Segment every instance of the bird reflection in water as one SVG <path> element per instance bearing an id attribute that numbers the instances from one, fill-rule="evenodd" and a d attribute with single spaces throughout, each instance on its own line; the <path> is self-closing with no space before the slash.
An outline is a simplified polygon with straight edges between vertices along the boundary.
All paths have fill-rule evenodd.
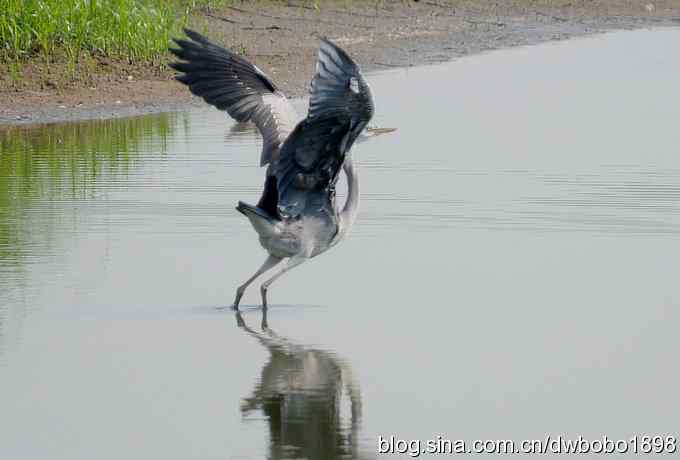
<path id="1" fill-rule="evenodd" d="M 238 327 L 244 330 L 269 351 L 269 359 L 263 367 L 260 378 L 252 394 L 242 400 L 241 411 L 244 418 L 259 410 L 265 415 L 269 425 L 270 439 L 270 451 L 267 458 L 274 459 L 306 458 L 311 459 L 343 459 L 358 458 L 358 437 L 361 415 L 361 400 L 359 384 L 353 379 L 350 366 L 331 352 L 304 347 L 274 333 L 268 326 L 266 308 L 262 314 L 261 331 L 256 331 L 248 326 L 239 312 L 235 313 Z"/>

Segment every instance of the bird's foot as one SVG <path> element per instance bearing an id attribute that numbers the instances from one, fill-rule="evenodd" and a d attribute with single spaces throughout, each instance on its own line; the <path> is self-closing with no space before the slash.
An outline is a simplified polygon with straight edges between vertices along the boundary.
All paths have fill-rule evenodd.
<path id="1" fill-rule="evenodd" d="M 233 310 L 238 311 L 239 309 L 239 305 L 244 292 L 239 288 L 237 291 L 236 296 L 234 302 L 231 307 Z"/>
<path id="2" fill-rule="evenodd" d="M 268 305 L 267 302 L 267 291 L 268 287 L 264 285 L 260 287 L 260 289 L 262 300 L 262 306 L 265 310 L 266 309 Z"/>
<path id="3" fill-rule="evenodd" d="M 267 332 L 269 329 L 267 317 L 267 309 L 265 306 L 263 309 L 261 324 L 261 330 L 265 332 Z"/>

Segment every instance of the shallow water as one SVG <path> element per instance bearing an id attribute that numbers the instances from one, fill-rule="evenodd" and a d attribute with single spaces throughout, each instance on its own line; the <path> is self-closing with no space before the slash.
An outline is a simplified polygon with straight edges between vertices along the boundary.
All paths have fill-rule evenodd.
<path id="1" fill-rule="evenodd" d="M 371 75 L 379 124 L 399 131 L 356 146 L 362 184 L 362 209 L 353 233 L 335 249 L 286 275 L 270 289 L 271 306 L 264 325 L 256 287 L 246 294 L 242 316 L 223 308 L 232 301 L 234 290 L 265 258 L 247 221 L 232 208 L 238 200 L 257 201 L 264 172 L 256 167 L 260 143 L 254 130 L 235 130 L 223 114 L 211 109 L 130 119 L 12 130 L 0 137 L 0 459 L 376 458 L 378 435 L 414 439 L 543 439 L 547 435 L 625 438 L 635 435 L 680 435 L 679 373 L 677 365 L 680 296 L 677 268 L 680 240 L 680 31 L 670 29 L 620 33 L 485 54 L 442 65 Z"/>

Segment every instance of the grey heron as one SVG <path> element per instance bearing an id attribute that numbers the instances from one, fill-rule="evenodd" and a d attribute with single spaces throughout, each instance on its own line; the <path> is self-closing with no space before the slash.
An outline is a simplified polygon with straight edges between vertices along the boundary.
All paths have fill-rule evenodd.
<path id="1" fill-rule="evenodd" d="M 267 166 L 264 190 L 256 206 L 240 201 L 236 209 L 248 218 L 268 256 L 259 269 L 236 290 L 233 308 L 237 309 L 245 290 L 259 276 L 279 265 L 278 271 L 261 285 L 262 305 L 267 307 L 267 291 L 271 284 L 285 273 L 332 247 L 344 238 L 354 223 L 359 203 L 359 182 L 351 154 L 352 146 L 373 117 L 374 107 L 371 91 L 358 67 L 345 51 L 327 39 L 321 39 L 315 73 L 311 82 L 309 108 L 306 117 L 300 121 L 290 102 L 269 77 L 255 65 L 191 30 L 184 30 L 189 40 L 175 39 L 178 48 L 170 49 L 180 60 L 169 65 L 181 74 L 175 78 L 189 87 L 191 92 L 240 122 L 253 122 L 264 138 L 259 166 Z M 341 208 L 337 205 L 335 189 L 341 169 L 346 175 L 348 187 L 346 201 Z"/>

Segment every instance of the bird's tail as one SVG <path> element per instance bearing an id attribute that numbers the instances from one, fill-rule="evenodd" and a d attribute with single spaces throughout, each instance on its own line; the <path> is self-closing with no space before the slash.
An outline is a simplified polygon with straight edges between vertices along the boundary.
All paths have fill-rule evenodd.
<path id="1" fill-rule="evenodd" d="M 251 223 L 258 234 L 262 236 L 271 236 L 276 233 L 275 227 L 278 221 L 261 208 L 239 201 L 238 205 L 236 209 L 250 220 Z"/>

